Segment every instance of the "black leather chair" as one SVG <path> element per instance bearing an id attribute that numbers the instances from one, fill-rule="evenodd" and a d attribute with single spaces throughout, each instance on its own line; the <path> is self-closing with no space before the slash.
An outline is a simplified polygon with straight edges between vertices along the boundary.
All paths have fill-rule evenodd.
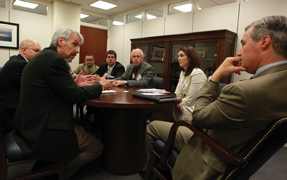
<path id="1" fill-rule="evenodd" d="M 158 89 L 162 89 L 163 83 L 163 78 L 159 77 L 153 77 L 153 82 L 154 88 Z"/>
<path id="2" fill-rule="evenodd" d="M 159 170 L 156 165 L 159 163 L 166 165 L 172 169 L 173 169 L 174 165 L 179 154 L 177 150 L 173 149 L 172 146 L 176 132 L 179 126 L 186 126 L 191 130 L 214 151 L 220 156 L 228 162 L 228 165 L 223 180 L 248 180 L 260 167 L 282 147 L 286 144 L 287 140 L 287 118 L 281 118 L 273 121 L 263 130 L 251 141 L 236 154 L 233 152 L 223 147 L 212 139 L 210 138 L 203 132 L 192 124 L 192 122 L 184 120 L 175 122 L 170 131 L 168 139 L 166 143 L 159 139 L 154 142 L 152 155 L 151 155 L 144 179 L 147 180 L 151 177 L 152 172 L 156 174 L 160 179 L 165 180 L 167 179 Z"/>
<path id="3" fill-rule="evenodd" d="M 1 126 L 0 129 L 0 180 L 7 180 L 8 176 L 7 170 L 8 168 L 7 167 L 9 164 L 22 163 L 26 161 L 31 160 L 24 155 L 19 147 L 16 142 L 11 132 L 7 134 L 3 137 L 2 128 Z M 17 178 L 17 179 L 14 180 L 26 180 L 35 179 L 40 177 L 49 176 L 58 173 L 58 179 L 60 180 L 64 180 L 65 177 L 64 162 L 58 162 L 58 167 L 55 169 L 50 170 L 36 173 L 27 175 L 27 176 Z"/>

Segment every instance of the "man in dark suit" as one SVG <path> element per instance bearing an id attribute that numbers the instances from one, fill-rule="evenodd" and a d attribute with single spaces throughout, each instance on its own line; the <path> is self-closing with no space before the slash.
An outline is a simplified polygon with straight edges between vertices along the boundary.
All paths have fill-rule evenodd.
<path id="1" fill-rule="evenodd" d="M 9 60 L 4 65 L 0 72 L 0 108 L 1 114 L 1 125 L 5 134 L 12 130 L 12 121 L 19 101 L 20 91 L 20 85 L 22 73 L 23 69 L 30 60 L 32 58 L 41 51 L 41 47 L 38 42 L 29 39 L 25 39 L 20 43 L 19 54 L 17 55 L 11 56 Z"/>
<path id="2" fill-rule="evenodd" d="M 94 74 L 97 80 L 99 81 L 102 76 L 106 73 L 107 73 L 107 78 L 109 79 L 113 79 L 121 76 L 125 71 L 125 70 L 124 66 L 120 63 L 116 61 L 117 59 L 117 55 L 115 51 L 113 50 L 108 50 L 106 54 L 106 63 L 104 63 L 100 64 L 100 66 Z"/>
<path id="3" fill-rule="evenodd" d="M 245 28 L 245 32 L 241 40 L 242 47 L 237 53 L 237 57 L 227 57 L 204 85 L 200 91 L 195 104 L 195 109 L 193 113 L 193 124 L 207 133 L 213 139 L 225 147 L 237 153 L 263 129 L 273 120 L 286 117 L 287 95 L 286 91 L 287 87 L 286 77 L 287 75 L 287 17 L 283 16 L 268 16 L 252 23 Z M 221 180 L 226 169 L 227 162 L 221 158 L 196 136 L 195 137 L 191 131 L 184 127 L 180 127 L 177 132 L 173 146 L 181 152 L 173 169 L 173 179 L 180 180 L 190 179 L 188 180 L 208 179 Z M 151 152 L 153 141 L 158 138 L 166 140 L 172 123 L 156 121 L 153 121 L 148 125 L 147 130 L 149 152 Z M 217 94 L 220 80 L 224 77 L 228 77 L 233 73 L 238 73 L 241 71 L 245 71 L 254 75 L 252 79 L 233 83 L 226 85 L 222 90 L 218 99 Z"/>
<path id="4" fill-rule="evenodd" d="M 153 85 L 154 69 L 151 65 L 143 61 L 144 57 L 144 52 L 140 49 L 133 49 L 131 53 L 131 59 L 133 63 L 133 64 L 128 65 L 126 70 L 124 74 L 116 79 L 116 86 L 123 85 L 125 85 L 133 87 L 142 87 L 151 88 L 155 87 Z"/>
<path id="5" fill-rule="evenodd" d="M 103 89 L 111 89 L 113 86 L 113 80 L 106 80 L 104 77 L 99 84 L 87 86 L 89 83 L 85 82 L 85 78 L 77 77 L 77 83 L 72 79 L 65 59 L 71 55 L 79 52 L 79 46 L 83 43 L 83 38 L 81 34 L 69 28 L 63 28 L 56 31 L 53 35 L 51 45 L 33 58 L 26 66 L 22 74 L 20 100 L 14 118 L 14 126 L 13 135 L 22 152 L 28 157 L 41 160 L 54 162 L 59 161 L 66 161 L 66 179 L 85 164 L 95 159 L 102 153 L 103 147 L 102 143 L 95 137 L 79 126 L 74 125 L 73 118 L 73 104 L 84 101 L 91 98 L 95 98 L 100 96 Z"/>
<path id="6" fill-rule="evenodd" d="M 117 59 L 117 55 L 115 51 L 114 50 L 110 50 L 106 52 L 106 63 L 104 63 L 100 64 L 100 66 L 94 74 L 95 79 L 96 81 L 100 81 L 102 76 L 106 73 L 107 73 L 107 79 L 114 79 L 121 76 L 125 71 L 125 70 L 124 66 L 120 63 L 116 61 Z M 101 123 L 102 115 L 102 108 L 100 108 L 93 106 L 87 106 L 86 109 L 87 111 L 85 115 L 85 119 L 94 123 L 98 123 L 99 124 Z"/>

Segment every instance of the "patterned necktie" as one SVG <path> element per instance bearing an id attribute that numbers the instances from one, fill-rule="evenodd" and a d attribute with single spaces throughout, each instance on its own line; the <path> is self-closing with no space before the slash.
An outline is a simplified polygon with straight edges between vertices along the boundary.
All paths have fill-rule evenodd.
<path id="1" fill-rule="evenodd" d="M 107 75 L 108 73 L 107 77 L 110 77 L 111 75 L 111 68 L 108 68 L 108 70 Z"/>
<path id="2" fill-rule="evenodd" d="M 132 75 L 132 80 L 135 80 L 136 78 L 137 69 L 135 67 Z"/>
<path id="3" fill-rule="evenodd" d="M 90 68 L 88 68 L 88 75 L 90 75 Z"/>

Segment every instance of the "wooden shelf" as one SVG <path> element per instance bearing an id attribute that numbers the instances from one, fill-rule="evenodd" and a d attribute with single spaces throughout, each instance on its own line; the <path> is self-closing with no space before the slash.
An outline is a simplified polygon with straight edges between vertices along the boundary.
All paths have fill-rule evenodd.
<path id="1" fill-rule="evenodd" d="M 131 49 L 144 47 L 147 60 L 147 62 L 152 63 L 154 67 L 156 72 L 163 72 L 162 76 L 164 80 L 163 84 L 163 88 L 172 91 L 175 89 L 175 83 L 179 80 L 171 76 L 172 71 L 180 71 L 178 67 L 172 66 L 172 63 L 177 62 L 176 58 L 175 58 L 177 51 L 182 44 L 191 46 L 200 51 L 204 52 L 205 59 L 200 59 L 201 63 L 201 68 L 205 70 L 210 67 L 216 69 L 224 61 L 226 57 L 234 57 L 234 49 L 235 41 L 237 34 L 228 30 L 215 30 L 213 31 L 197 32 L 191 33 L 171 35 L 160 36 L 156 36 L 143 38 L 131 39 Z M 163 53 L 164 61 L 158 60 L 152 60 L 152 47 L 159 46 L 165 48 Z M 231 82 L 231 76 L 222 79 L 221 82 L 227 84 Z M 214 58 L 215 52 L 217 56 Z M 169 88 L 173 88 L 172 90 Z"/>

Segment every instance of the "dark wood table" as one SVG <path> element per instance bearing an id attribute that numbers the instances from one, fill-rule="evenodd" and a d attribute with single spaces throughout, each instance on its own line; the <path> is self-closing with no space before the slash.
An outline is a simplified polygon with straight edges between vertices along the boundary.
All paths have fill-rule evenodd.
<path id="1" fill-rule="evenodd" d="M 143 88 L 133 87 L 114 87 L 115 93 L 104 93 L 98 98 L 92 99 L 85 101 L 85 105 L 101 107 L 104 109 L 103 130 L 102 140 L 104 145 L 103 160 L 103 166 L 105 170 L 111 173 L 116 174 L 124 175 L 137 173 L 143 169 L 146 161 L 145 154 L 146 126 L 147 116 L 147 112 L 149 108 L 169 107 L 179 103 L 177 102 L 172 102 L 158 103 L 132 97 L 132 93 Z"/>

